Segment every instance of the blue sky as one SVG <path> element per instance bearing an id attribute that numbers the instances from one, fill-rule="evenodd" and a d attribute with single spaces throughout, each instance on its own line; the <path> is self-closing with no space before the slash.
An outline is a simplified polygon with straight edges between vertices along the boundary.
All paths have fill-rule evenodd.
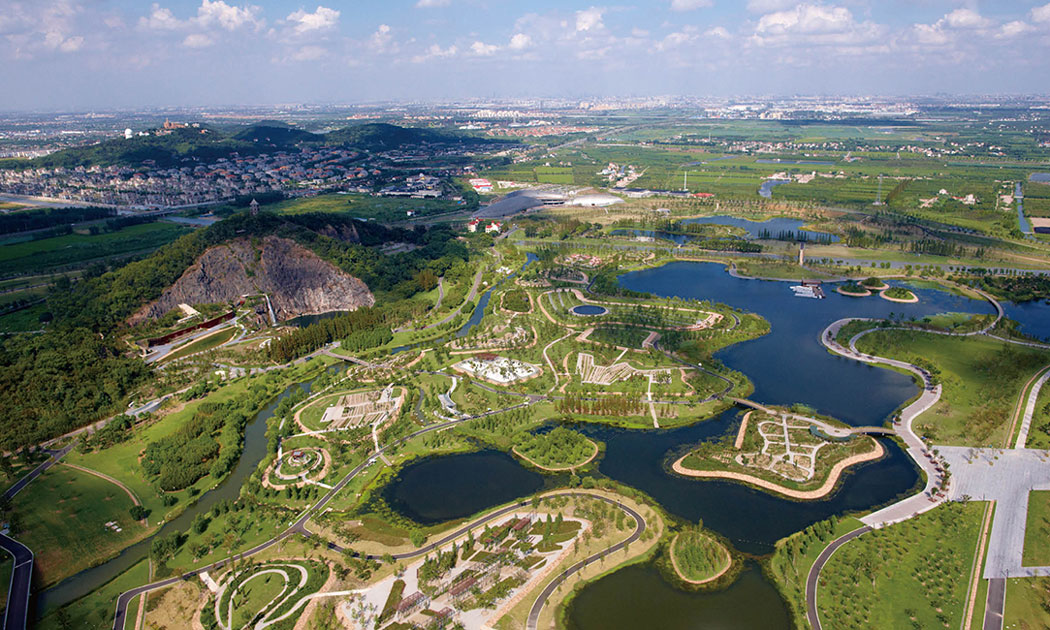
<path id="1" fill-rule="evenodd" d="M 136 2 L 125 0 L 0 0 L 0 109 L 72 109 L 158 105 L 317 103 L 529 96 L 583 98 L 595 96 L 676 95 L 905 94 L 1046 93 L 1050 69 L 1050 3 L 1037 1 L 851 0 L 824 3 L 787 0 L 664 0 L 597 2 L 467 0 L 311 1 L 167 0 Z"/>

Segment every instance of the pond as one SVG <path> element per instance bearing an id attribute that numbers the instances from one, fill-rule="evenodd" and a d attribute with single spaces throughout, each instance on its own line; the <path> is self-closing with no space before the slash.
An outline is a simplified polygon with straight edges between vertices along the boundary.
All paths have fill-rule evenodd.
<path id="1" fill-rule="evenodd" d="M 383 488 L 383 497 L 393 509 L 424 525 L 430 525 L 466 517 L 490 507 L 532 494 L 542 489 L 545 483 L 544 475 L 525 469 L 511 456 L 500 451 L 485 450 L 452 456 L 426 458 L 410 464 L 402 469 L 394 480 Z"/>
<path id="2" fill-rule="evenodd" d="M 781 179 L 767 179 L 762 183 L 758 192 L 761 197 L 767 198 L 771 198 L 773 188 L 780 185 L 791 183 L 791 180 Z"/>
<path id="3" fill-rule="evenodd" d="M 580 316 L 599 316 L 607 314 L 608 310 L 604 307 L 590 304 L 583 304 L 573 307 L 571 310 L 573 314 Z"/>
<path id="4" fill-rule="evenodd" d="M 747 231 L 749 238 L 759 238 L 765 231 L 775 237 L 780 232 L 801 232 L 810 237 L 830 239 L 831 242 L 837 242 L 840 238 L 829 233 L 805 230 L 801 227 L 806 223 L 802 220 L 789 218 L 774 218 L 763 221 L 752 221 L 738 217 L 722 216 L 712 216 L 686 219 L 681 222 L 687 224 L 691 223 L 725 225 L 739 227 Z"/>
<path id="5" fill-rule="evenodd" d="M 718 591 L 686 592 L 669 585 L 651 563 L 627 567 L 602 578 L 584 588 L 573 600 L 568 610 L 567 623 L 568 630 L 606 630 L 616 628 L 633 629 L 686 630 L 760 629 L 767 630 L 792 630 L 792 622 L 787 606 L 773 585 L 765 579 L 758 567 L 751 563 L 729 587 Z"/>

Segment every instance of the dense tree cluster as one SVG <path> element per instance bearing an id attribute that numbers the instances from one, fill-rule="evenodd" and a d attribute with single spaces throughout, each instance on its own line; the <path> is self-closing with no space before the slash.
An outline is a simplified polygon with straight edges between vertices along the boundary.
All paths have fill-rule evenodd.
<path id="1" fill-rule="evenodd" d="M 278 363 L 283 363 L 307 354 L 337 340 L 343 340 L 342 345 L 355 351 L 375 347 L 389 341 L 392 337 L 391 329 L 386 323 L 386 315 L 382 308 L 364 308 L 335 317 L 322 320 L 274 339 L 268 349 L 270 359 Z"/>
<path id="2" fill-rule="evenodd" d="M 556 427 L 547 433 L 533 434 L 524 434 L 516 440 L 515 450 L 530 460 L 542 466 L 551 467 L 566 467 L 580 464 L 594 454 L 594 444 L 580 433 L 563 427 Z"/>
<path id="3" fill-rule="evenodd" d="M 0 234 L 8 234 L 32 230 L 36 230 L 68 225 L 74 223 L 104 219 L 116 216 L 116 211 L 110 208 L 90 207 L 71 207 L 58 209 L 54 208 L 46 208 L 22 210 L 17 212 L 0 213 Z"/>

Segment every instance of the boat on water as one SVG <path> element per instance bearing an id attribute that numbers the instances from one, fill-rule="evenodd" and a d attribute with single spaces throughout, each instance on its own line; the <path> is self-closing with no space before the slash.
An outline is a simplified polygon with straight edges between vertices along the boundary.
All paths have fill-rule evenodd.
<path id="1" fill-rule="evenodd" d="M 805 285 L 798 285 L 790 287 L 796 297 L 816 299 L 822 299 L 825 297 L 822 290 L 819 286 Z"/>

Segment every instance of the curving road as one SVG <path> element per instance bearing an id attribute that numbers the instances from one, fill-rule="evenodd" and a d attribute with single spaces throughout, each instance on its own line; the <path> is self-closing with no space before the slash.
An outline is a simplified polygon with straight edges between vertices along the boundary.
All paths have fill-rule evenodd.
<path id="1" fill-rule="evenodd" d="M 3 627 L 4 630 L 25 630 L 27 626 L 28 605 L 30 592 L 34 560 L 34 555 L 28 547 L 5 535 L 0 534 L 0 546 L 13 556 L 14 562 L 10 583 Z"/>
<path id="2" fill-rule="evenodd" d="M 851 531 L 830 543 L 821 553 L 813 564 L 807 577 L 806 589 L 807 619 L 812 630 L 822 630 L 817 609 L 817 590 L 820 571 L 837 549 L 848 542 L 874 529 L 868 525 Z"/>
<path id="3" fill-rule="evenodd" d="M 537 630 L 539 617 L 545 604 L 552 594 L 570 577 L 596 561 L 625 547 L 639 538 L 646 528 L 646 523 L 638 512 L 618 501 L 599 495 L 590 495 L 586 493 L 569 493 L 573 494 L 584 494 L 617 506 L 635 519 L 636 527 L 634 532 L 626 539 L 602 551 L 596 553 L 574 564 L 563 571 L 543 589 L 535 601 L 529 613 L 526 626 L 527 630 Z"/>

